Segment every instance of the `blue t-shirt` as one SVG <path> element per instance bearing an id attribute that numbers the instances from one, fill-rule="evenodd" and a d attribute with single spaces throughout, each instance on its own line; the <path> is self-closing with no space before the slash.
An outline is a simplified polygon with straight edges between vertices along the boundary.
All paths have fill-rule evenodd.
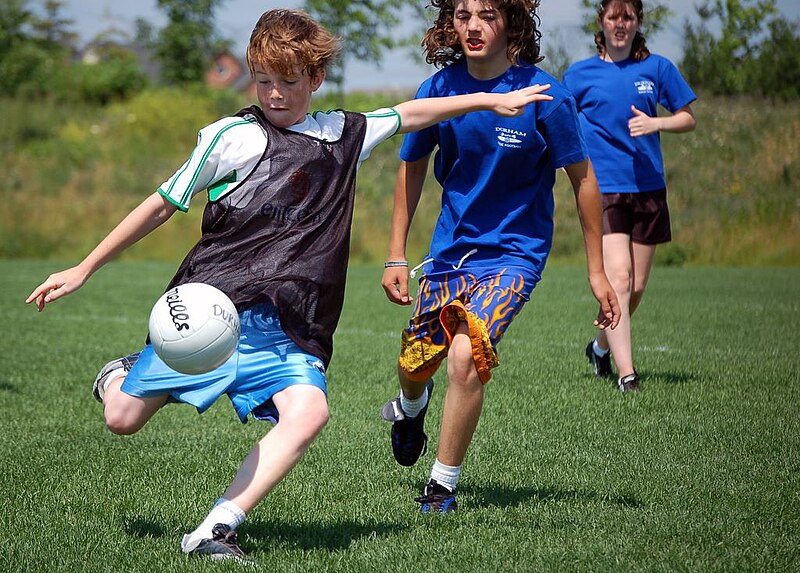
<path id="1" fill-rule="evenodd" d="M 658 132 L 647 136 L 633 137 L 629 134 L 628 122 L 633 116 L 631 105 L 652 117 L 657 116 L 657 104 L 661 105 L 672 113 L 693 102 L 696 96 L 673 64 L 665 58 L 653 54 L 639 62 L 628 59 L 618 62 L 607 62 L 596 56 L 573 64 L 564 75 L 564 85 L 574 95 L 580 115 L 580 119 L 600 188 L 602 193 L 631 193 L 652 191 L 667 188 Z"/>
<path id="2" fill-rule="evenodd" d="M 463 261 L 463 267 L 507 265 L 527 268 L 540 276 L 552 246 L 554 200 L 552 193 L 557 168 L 585 160 L 588 155 L 580 129 L 574 99 L 553 77 L 533 65 L 513 66 L 499 77 L 484 81 L 473 78 L 468 72 L 465 61 L 461 60 L 439 71 L 420 86 L 416 98 L 447 96 L 479 92 L 503 93 L 535 84 L 552 84 L 548 92 L 554 100 L 531 103 L 520 116 L 512 118 L 502 117 L 490 111 L 472 112 L 437 124 L 419 132 L 405 134 L 400 157 L 406 161 L 415 161 L 428 155 L 438 146 L 434 162 L 434 173 L 443 190 L 441 211 L 433 233 L 429 254 L 437 262 L 456 266 L 471 250 L 478 250 Z"/>

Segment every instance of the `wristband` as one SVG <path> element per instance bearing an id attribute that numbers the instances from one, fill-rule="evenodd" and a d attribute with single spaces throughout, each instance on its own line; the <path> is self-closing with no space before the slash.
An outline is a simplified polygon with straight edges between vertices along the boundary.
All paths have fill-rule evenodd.
<path id="1" fill-rule="evenodd" d="M 384 262 L 384 268 L 401 267 L 408 267 L 408 261 L 403 260 L 401 261 L 388 261 Z"/>

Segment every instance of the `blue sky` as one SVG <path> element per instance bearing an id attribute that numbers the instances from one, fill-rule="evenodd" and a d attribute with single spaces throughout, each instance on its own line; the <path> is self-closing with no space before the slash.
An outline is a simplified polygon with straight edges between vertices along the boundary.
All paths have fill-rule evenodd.
<path id="1" fill-rule="evenodd" d="M 63 15 L 74 20 L 74 29 L 84 42 L 113 27 L 129 32 L 133 31 L 136 18 L 143 18 L 160 27 L 165 21 L 154 0 L 65 0 Z M 387 54 L 381 67 L 359 62 L 348 62 L 346 69 L 346 89 L 413 89 L 433 71 L 432 67 L 414 62 L 405 51 Z M 539 12 L 543 31 L 542 52 L 547 57 L 548 45 L 565 45 L 574 60 L 592 55 L 592 39 L 579 30 L 582 12 L 580 0 L 542 0 Z M 301 6 L 302 0 L 225 0 L 217 13 L 217 25 L 221 36 L 232 39 L 237 55 L 242 55 L 254 23 L 263 11 L 276 7 L 295 8 Z M 677 62 L 682 56 L 682 30 L 684 19 L 696 16 L 695 6 L 702 0 L 671 0 L 670 4 L 675 15 L 665 30 L 647 40 L 651 50 Z M 778 0 L 777 4 L 783 15 L 791 19 L 800 19 L 800 0 Z"/>

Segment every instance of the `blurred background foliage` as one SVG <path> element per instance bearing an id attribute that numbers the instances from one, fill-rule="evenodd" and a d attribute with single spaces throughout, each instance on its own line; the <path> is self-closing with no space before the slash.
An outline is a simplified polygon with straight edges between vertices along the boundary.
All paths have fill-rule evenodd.
<path id="1" fill-rule="evenodd" d="M 127 213 L 171 175 L 192 151 L 199 128 L 252 102 L 239 92 L 209 89 L 199 80 L 214 51 L 225 48 L 227 40 L 207 34 L 216 10 L 225 0 L 158 0 L 169 21 L 162 31 L 140 21 L 134 37 L 111 29 L 91 42 L 91 53 L 80 49 L 59 1 L 0 0 L 0 145 L 4 184 L 0 189 L 0 258 L 80 259 Z M 775 12 L 773 1 L 709 1 L 697 8 L 701 24 L 688 24 L 681 69 L 701 97 L 695 105 L 699 129 L 685 136 L 663 135 L 675 241 L 658 250 L 658 264 L 795 265 L 800 263 L 800 38 L 797 22 L 788 21 Z M 376 263 L 385 257 L 400 139 L 396 137 L 381 145 L 361 168 L 352 242 L 353 260 Z M 177 214 L 169 223 L 123 255 L 127 258 L 179 261 L 198 236 L 202 205 L 194 205 L 187 215 Z M 582 241 L 571 190 L 561 174 L 556 187 L 557 225 L 553 259 L 575 262 L 582 260 Z M 312 101 L 313 109 L 345 108 L 363 112 L 411 98 L 413 93 L 362 93 L 333 89 Z M 423 258 L 439 206 L 439 188 L 430 176 L 410 236 L 409 257 L 417 261 Z M 190 49 L 164 49 L 168 28 L 181 23 L 184 36 L 205 31 L 205 39 Z M 371 30 L 380 37 L 397 13 L 387 8 L 384 24 L 370 20 L 361 3 L 353 1 L 350 9 L 359 11 L 364 29 L 335 30 L 345 36 Z M 363 49 L 379 60 L 389 43 L 377 41 Z M 554 73 L 570 63 L 549 57 L 544 63 Z M 663 10 L 655 13 L 660 25 L 672 14 Z M 163 72 L 171 67 L 184 69 L 184 74 Z M 318 2 L 308 2 L 312 14 Z"/>

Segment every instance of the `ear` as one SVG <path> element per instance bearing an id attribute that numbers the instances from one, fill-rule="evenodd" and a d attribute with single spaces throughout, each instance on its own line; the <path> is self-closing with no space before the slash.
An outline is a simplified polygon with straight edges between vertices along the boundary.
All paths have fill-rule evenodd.
<path id="1" fill-rule="evenodd" d="M 314 92 L 318 90 L 322 84 L 325 78 L 326 74 L 325 69 L 319 69 L 310 79 L 310 83 L 311 91 Z"/>

